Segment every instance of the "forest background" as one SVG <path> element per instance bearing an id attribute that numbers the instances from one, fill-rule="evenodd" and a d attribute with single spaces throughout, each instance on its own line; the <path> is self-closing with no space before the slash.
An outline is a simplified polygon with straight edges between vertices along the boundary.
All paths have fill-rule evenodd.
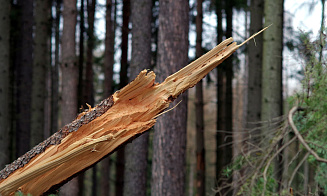
<path id="1" fill-rule="evenodd" d="M 194 60 L 228 37 L 232 37 L 239 43 L 264 27 L 273 24 L 270 28 L 243 47 L 175 102 L 182 101 L 176 108 L 160 117 L 155 127 L 60 188 L 60 195 L 230 195 L 293 194 L 302 195 L 326 193 L 326 140 L 325 136 L 326 92 L 326 53 L 325 0 L 296 1 L 286 0 L 267 1 L 259 0 L 184 0 L 180 1 L 146 0 L 50 0 L 0 0 L 0 103 L 0 168 L 13 161 L 75 118 L 78 113 L 88 109 L 88 104 L 93 106 L 127 84 L 143 69 L 154 70 L 160 83 L 166 77 Z"/>

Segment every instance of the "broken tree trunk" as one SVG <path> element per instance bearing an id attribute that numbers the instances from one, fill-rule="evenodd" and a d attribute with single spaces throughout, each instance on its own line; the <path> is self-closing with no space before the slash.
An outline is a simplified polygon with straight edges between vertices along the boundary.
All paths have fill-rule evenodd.
<path id="1" fill-rule="evenodd" d="M 89 110 L 80 114 L 73 122 L 67 125 L 60 130 L 9 165 L 6 166 L 0 173 L 0 195 L 13 195 L 16 191 L 20 191 L 25 194 L 40 195 L 61 184 L 79 172 L 91 166 L 98 161 L 114 151 L 120 146 L 135 136 L 145 132 L 155 124 L 157 118 L 169 105 L 179 95 L 189 88 L 193 87 L 201 79 L 247 41 L 256 35 L 239 45 L 234 42 L 232 38 L 227 39 L 206 54 L 174 74 L 170 76 L 161 84 L 155 83 L 155 75 L 153 71 L 148 72 L 144 70 L 130 83 L 119 91 L 115 92 L 112 96 L 104 100 L 94 108 L 89 108 Z"/>

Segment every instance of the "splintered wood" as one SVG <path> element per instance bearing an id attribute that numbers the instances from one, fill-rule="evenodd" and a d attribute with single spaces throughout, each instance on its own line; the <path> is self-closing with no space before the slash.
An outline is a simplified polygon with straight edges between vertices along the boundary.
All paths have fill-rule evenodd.
<path id="1" fill-rule="evenodd" d="M 104 100 L 100 104 L 86 112 L 82 113 L 71 123 L 66 126 L 49 138 L 35 147 L 11 164 L 6 166 L 0 173 L 0 195 L 13 195 L 16 191 L 20 191 L 25 194 L 40 195 L 46 192 L 54 186 L 62 183 L 75 174 L 89 167 L 116 149 L 134 136 L 142 133 L 146 131 L 154 125 L 159 114 L 164 111 L 175 98 L 186 90 L 192 87 L 214 68 L 221 63 L 245 42 L 240 45 L 233 42 L 233 38 L 229 38 L 201 57 L 176 73 L 170 76 L 161 84 L 155 83 L 155 73 L 144 70 L 129 84 L 119 91 L 115 92 L 110 98 Z"/>

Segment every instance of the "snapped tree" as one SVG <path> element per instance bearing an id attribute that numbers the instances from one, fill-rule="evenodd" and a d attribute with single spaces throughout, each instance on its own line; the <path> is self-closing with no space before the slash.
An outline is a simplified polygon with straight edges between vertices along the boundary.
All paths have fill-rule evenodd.
<path id="1" fill-rule="evenodd" d="M 20 157 L 0 171 L 0 195 L 13 195 L 16 191 L 20 191 L 24 194 L 40 195 L 50 190 L 54 190 L 80 172 L 88 168 L 102 159 L 114 151 L 128 141 L 145 132 L 155 124 L 157 119 L 169 105 L 172 101 L 189 88 L 193 87 L 198 82 L 207 74 L 232 54 L 237 49 L 259 33 L 257 33 L 241 44 L 237 45 L 232 38 L 227 39 L 210 51 L 198 59 L 182 69 L 166 78 L 164 82 L 160 83 L 155 83 L 155 73 L 144 70 L 129 84 L 109 97 L 93 108 L 89 107 L 89 110 L 78 115 L 76 119 Z"/>

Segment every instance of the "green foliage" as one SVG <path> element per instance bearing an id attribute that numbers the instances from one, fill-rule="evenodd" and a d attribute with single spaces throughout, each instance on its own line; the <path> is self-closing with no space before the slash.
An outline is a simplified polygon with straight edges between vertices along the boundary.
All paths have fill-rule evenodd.
<path id="1" fill-rule="evenodd" d="M 302 92 L 295 95 L 289 100 L 291 105 L 297 105 L 303 109 L 303 111 L 296 114 L 293 119 L 298 129 L 310 147 L 321 157 L 327 159 L 327 136 L 326 132 L 327 122 L 327 72 L 326 62 L 320 61 L 319 62 L 318 55 L 320 48 L 320 42 L 318 41 L 311 42 L 309 38 L 310 33 L 302 33 L 299 37 L 302 44 L 298 45 L 299 55 L 303 58 L 305 63 L 304 68 L 304 78 L 302 81 Z M 317 168 L 315 172 L 315 180 L 323 190 L 327 194 L 327 164 L 318 162 L 316 160 L 311 154 L 307 160 L 312 164 L 316 164 Z"/>

